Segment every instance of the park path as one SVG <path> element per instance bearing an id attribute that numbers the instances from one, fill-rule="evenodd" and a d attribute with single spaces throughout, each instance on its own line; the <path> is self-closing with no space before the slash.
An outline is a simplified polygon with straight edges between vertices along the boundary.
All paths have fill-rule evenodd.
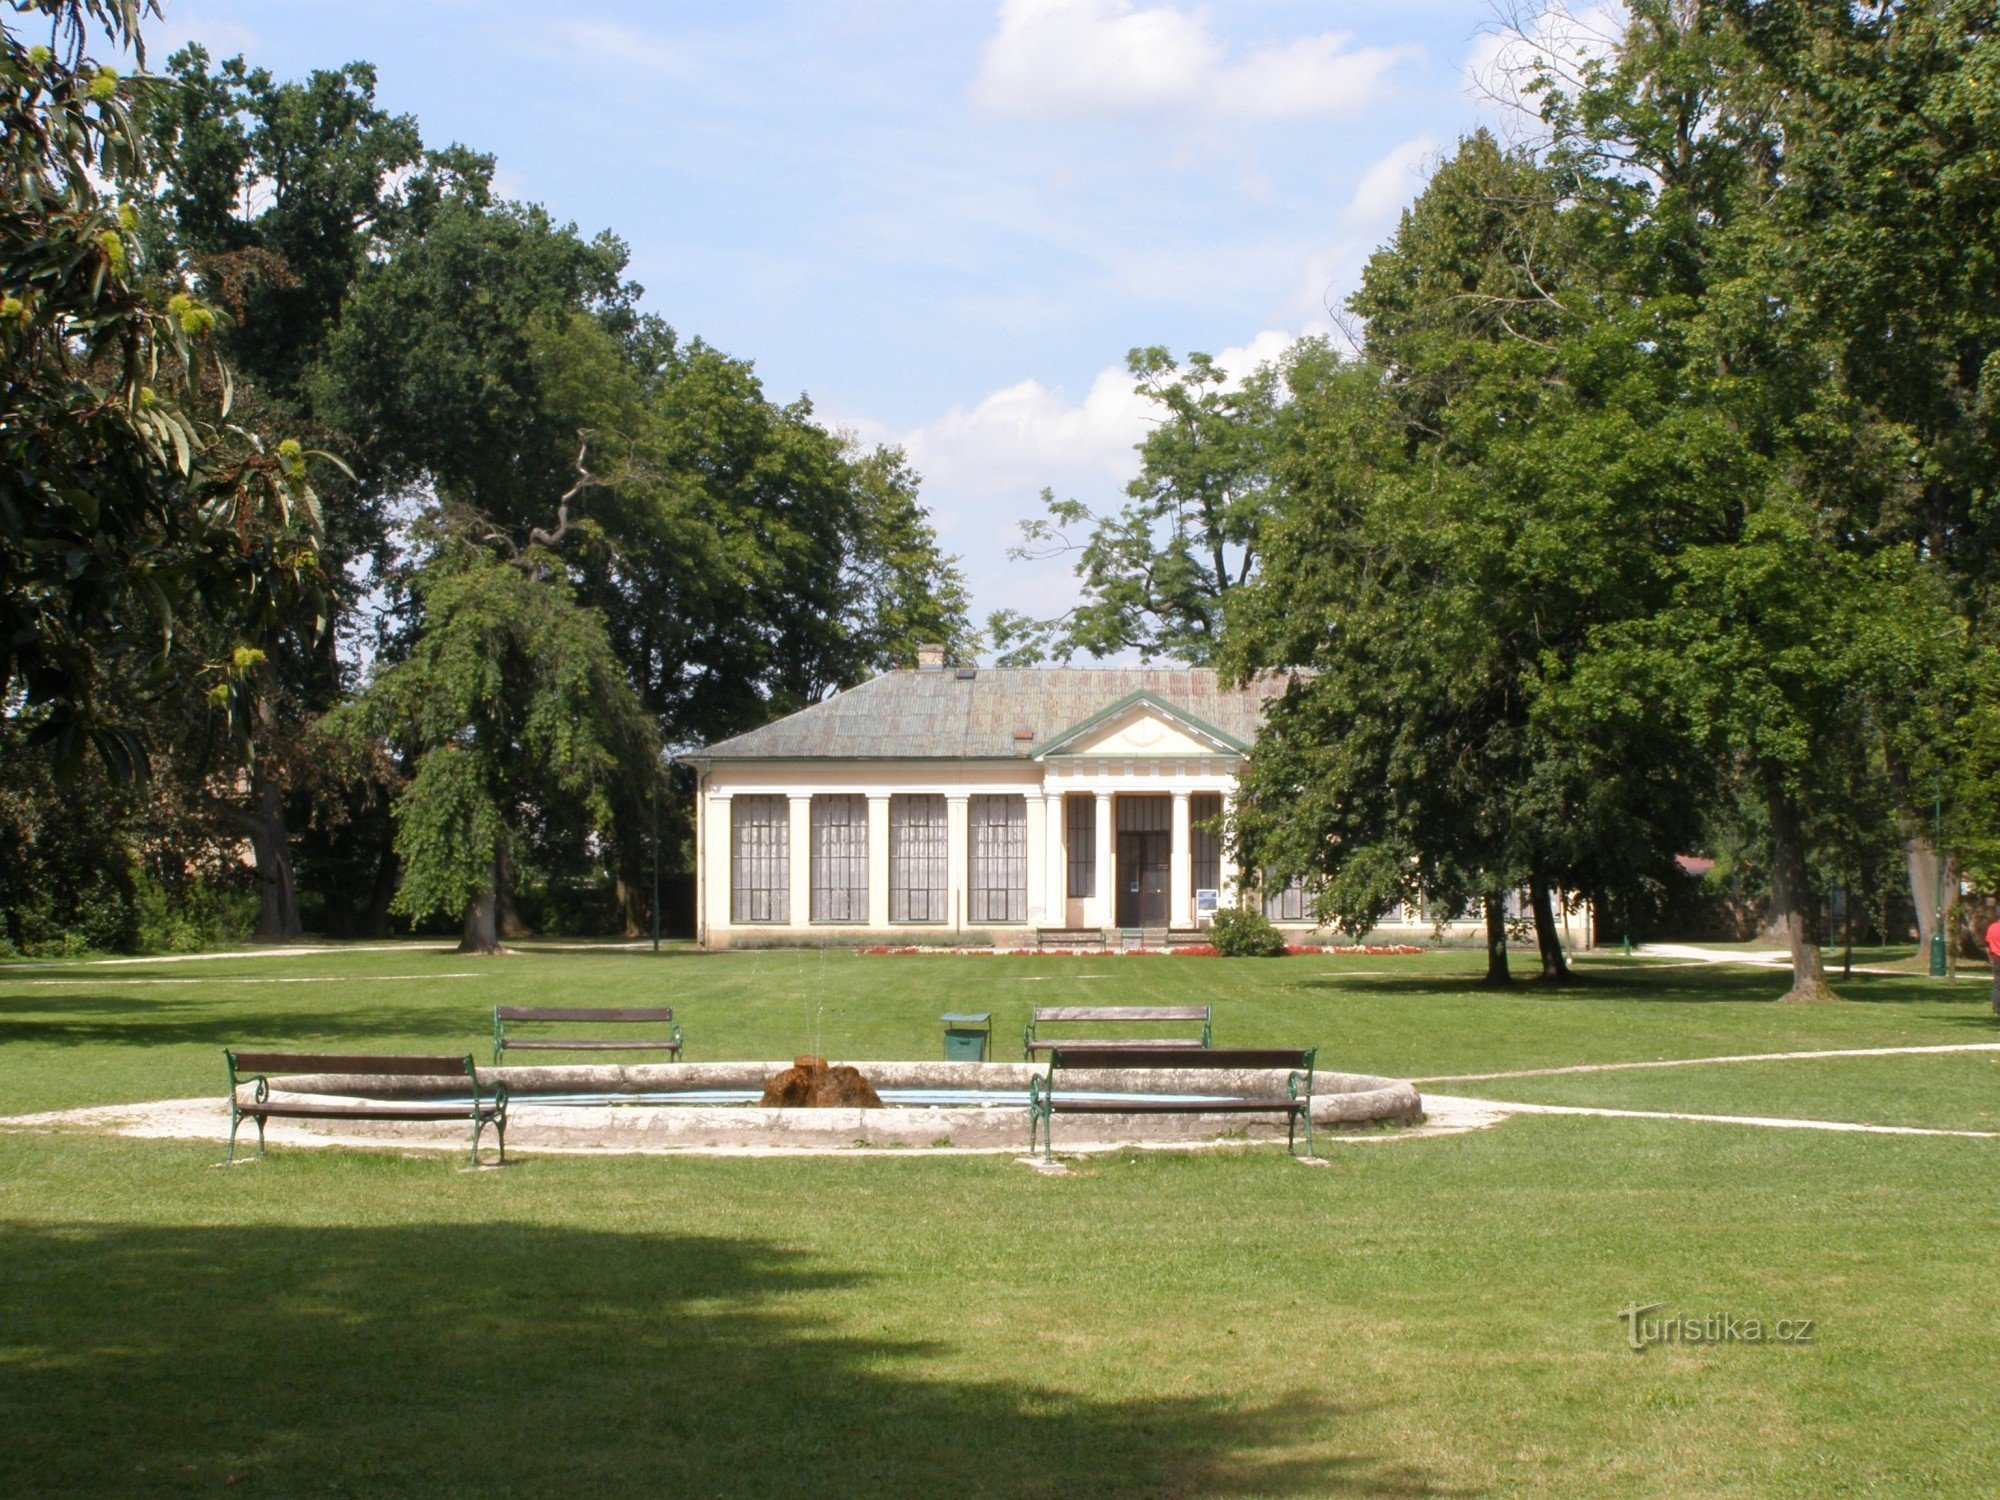
<path id="1" fill-rule="evenodd" d="M 1801 1118 L 1744 1116 L 1563 1105 L 1536 1104 L 1424 1094 L 1426 1120 L 1446 1130 L 1483 1128 L 1515 1114 L 1536 1114 L 1709 1123 L 1768 1128 L 1914 1136 L 1937 1136 L 2000 1140 L 2000 1131 L 1904 1126 Z"/>
<path id="2" fill-rule="evenodd" d="M 1869 1048 L 1834 1049 L 1568 1065 L 1506 1071 L 1416 1077 L 1407 1081 L 1417 1085 L 1491 1081 L 1551 1076 L 1684 1067 L 1713 1064 L 1775 1062 L 1829 1058 L 1845 1058 L 2000 1051 L 2000 1042 L 1916 1045 Z"/>

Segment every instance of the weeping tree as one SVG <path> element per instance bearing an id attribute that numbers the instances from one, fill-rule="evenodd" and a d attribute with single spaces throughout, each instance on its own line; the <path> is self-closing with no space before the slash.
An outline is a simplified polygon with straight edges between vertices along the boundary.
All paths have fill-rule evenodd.
<path id="1" fill-rule="evenodd" d="M 510 869 L 532 838 L 559 823 L 567 839 L 587 846 L 605 838 L 614 824 L 614 792 L 657 771 L 658 738 L 597 613 L 578 603 L 562 561 L 551 548 L 563 530 L 533 532 L 524 550 L 473 539 L 471 525 L 438 521 L 427 530 L 428 554 L 408 582 L 418 622 L 407 656 L 381 669 L 361 696 L 323 720 L 323 733 L 352 747 L 385 748 L 409 770 L 394 802 L 395 846 L 404 874 L 393 908 L 417 920 L 438 914 L 463 917 L 463 952 L 498 952 L 499 908 Z"/>

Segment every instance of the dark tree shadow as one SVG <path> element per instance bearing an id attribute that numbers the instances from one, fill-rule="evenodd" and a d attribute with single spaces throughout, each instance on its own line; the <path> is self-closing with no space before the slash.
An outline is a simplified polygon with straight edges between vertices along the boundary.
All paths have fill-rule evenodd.
<path id="1" fill-rule="evenodd" d="M 961 1336 L 947 1325 L 929 1345 L 838 1333 L 814 1305 L 857 1282 L 789 1250 L 752 1241 L 471 1223 L 390 1227 L 7 1227 L 0 1247 L 0 1494 L 130 1494 L 221 1489 L 244 1494 L 1064 1495 L 1438 1494 L 1424 1474 L 1382 1456 L 1317 1457 L 1303 1450 L 1338 1439 L 1343 1413 L 1309 1394 L 1262 1407 L 1192 1396 L 1109 1401 L 1015 1378 L 942 1378 L 924 1365 Z M 1189 1360 L 1205 1358 L 1202 1331 L 1189 1329 Z"/>
<path id="2" fill-rule="evenodd" d="M 1682 1004 L 1778 1002 L 1790 984 L 1790 970 L 1761 970 L 1745 967 L 1705 966 L 1651 970 L 1635 966 L 1611 971 L 1573 971 L 1568 982 L 1550 983 L 1531 975 L 1503 989 L 1485 989 L 1476 973 L 1361 976 L 1317 975 L 1296 982 L 1300 990 L 1338 990 L 1372 996 L 1498 999 L 1511 997 L 1544 1001 L 1630 1002 L 1636 1004 Z M 1877 1004 L 1921 1003 L 1962 998 L 1958 993 L 1937 991 L 1935 982 L 1916 976 L 1855 975 L 1842 980 L 1835 971 L 1829 978 L 1843 1000 Z"/>
<path id="3" fill-rule="evenodd" d="M 66 995 L 59 1005 L 38 997 L 0 997 L 0 1044 L 25 1043 L 49 1046 L 95 1046 L 154 1047 L 184 1045 L 247 1046 L 293 1042 L 358 1043 L 405 1035 L 438 1035 L 446 1051 L 490 1041 L 490 1026 L 480 1031 L 481 1009 L 450 1009 L 436 1002 L 398 1006 L 372 1002 L 345 1008 L 273 1009 L 252 1019 L 235 1010 L 178 1001 L 149 1001 L 95 994 Z M 372 1045 L 351 1050 L 380 1050 Z"/>

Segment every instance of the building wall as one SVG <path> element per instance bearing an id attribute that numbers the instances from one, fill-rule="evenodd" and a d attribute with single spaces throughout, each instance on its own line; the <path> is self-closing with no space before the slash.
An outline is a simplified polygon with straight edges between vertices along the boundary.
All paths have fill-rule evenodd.
<path id="1" fill-rule="evenodd" d="M 1195 791 L 1234 796 L 1236 762 L 1192 745 L 1201 754 L 1148 759 L 1098 752 L 1059 760 L 718 762 L 700 770 L 696 808 L 698 925 L 703 942 L 719 946 L 747 937 L 839 937 L 914 942 L 975 930 L 1025 937 L 1038 927 L 1111 927 L 1115 913 L 1113 809 L 1119 794 L 1157 794 L 1174 799 L 1170 926 L 1194 923 L 1186 802 Z M 864 923 L 816 923 L 811 920 L 811 799 L 816 795 L 847 795 L 867 798 L 868 920 Z M 1025 798 L 1026 920 L 1018 924 L 975 923 L 970 916 L 968 811 L 972 797 L 998 794 Z M 941 796 L 947 811 L 947 914 L 943 922 L 890 922 L 890 798 L 904 794 Z M 786 922 L 732 922 L 732 799 L 747 796 L 783 797 L 789 809 L 789 908 Z M 1097 809 L 1097 890 L 1082 899 L 1069 896 L 1064 797 L 1071 795 L 1092 797 Z"/>
<path id="2" fill-rule="evenodd" d="M 1234 800 L 1238 762 L 1195 743 L 1149 743 L 1167 754 L 1139 756 L 1126 727 L 1115 752 L 1100 748 L 1049 760 L 716 762 L 699 770 L 696 814 L 698 934 L 711 947 L 749 939 L 808 939 L 862 942 L 924 943 L 971 931 L 990 932 L 1002 940 L 1026 941 L 1039 928 L 1110 928 L 1116 926 L 1115 799 L 1121 795 L 1163 795 L 1172 799 L 1169 926 L 1194 925 L 1189 800 L 1196 793 L 1220 793 L 1225 817 Z M 1018 925 L 970 919 L 968 809 L 973 796 L 1020 794 L 1026 801 L 1026 920 Z M 947 915 L 942 921 L 897 923 L 890 920 L 890 798 L 901 793 L 943 797 L 947 815 Z M 788 805 L 789 920 L 738 924 L 731 921 L 732 799 L 739 796 L 782 796 Z M 867 918 L 861 922 L 814 922 L 811 918 L 811 798 L 822 794 L 851 795 L 867 798 Z M 1096 880 L 1093 894 L 1070 895 L 1065 797 L 1090 797 L 1095 805 Z M 1440 933 L 1470 941 L 1484 929 L 1476 911 L 1439 922 L 1437 912 L 1398 909 L 1383 923 L 1382 938 L 1423 943 Z M 1558 906 L 1566 941 L 1577 948 L 1594 945 L 1594 915 L 1588 906 Z M 1222 902 L 1230 905 L 1239 880 L 1225 853 L 1222 866 Z M 1306 936 L 1315 923 L 1280 923 Z"/>

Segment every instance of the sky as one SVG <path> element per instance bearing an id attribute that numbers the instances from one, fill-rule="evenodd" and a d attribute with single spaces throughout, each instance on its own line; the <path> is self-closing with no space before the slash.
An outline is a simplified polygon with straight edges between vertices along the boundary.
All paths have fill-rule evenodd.
<path id="1" fill-rule="evenodd" d="M 497 156 L 499 190 L 625 240 L 648 307 L 681 331 L 753 362 L 773 398 L 809 395 L 823 422 L 909 451 L 944 546 L 962 560 L 978 620 L 999 607 L 1054 615 L 1077 598 L 1068 561 L 1016 562 L 1005 555 L 1045 485 L 1100 509 L 1120 504 L 1149 415 L 1123 366 L 1135 345 L 1210 352 L 1239 373 L 1307 334 L 1335 332 L 1361 267 L 1454 141 L 1482 124 L 1509 125 L 1491 90 L 1496 0 L 1221 0 L 1206 5 L 1125 0 L 573 0 L 171 0 L 151 35 L 156 57 L 187 39 L 290 77 L 361 58 L 378 66 L 380 103 L 417 116 L 429 144 L 458 141 Z"/>

